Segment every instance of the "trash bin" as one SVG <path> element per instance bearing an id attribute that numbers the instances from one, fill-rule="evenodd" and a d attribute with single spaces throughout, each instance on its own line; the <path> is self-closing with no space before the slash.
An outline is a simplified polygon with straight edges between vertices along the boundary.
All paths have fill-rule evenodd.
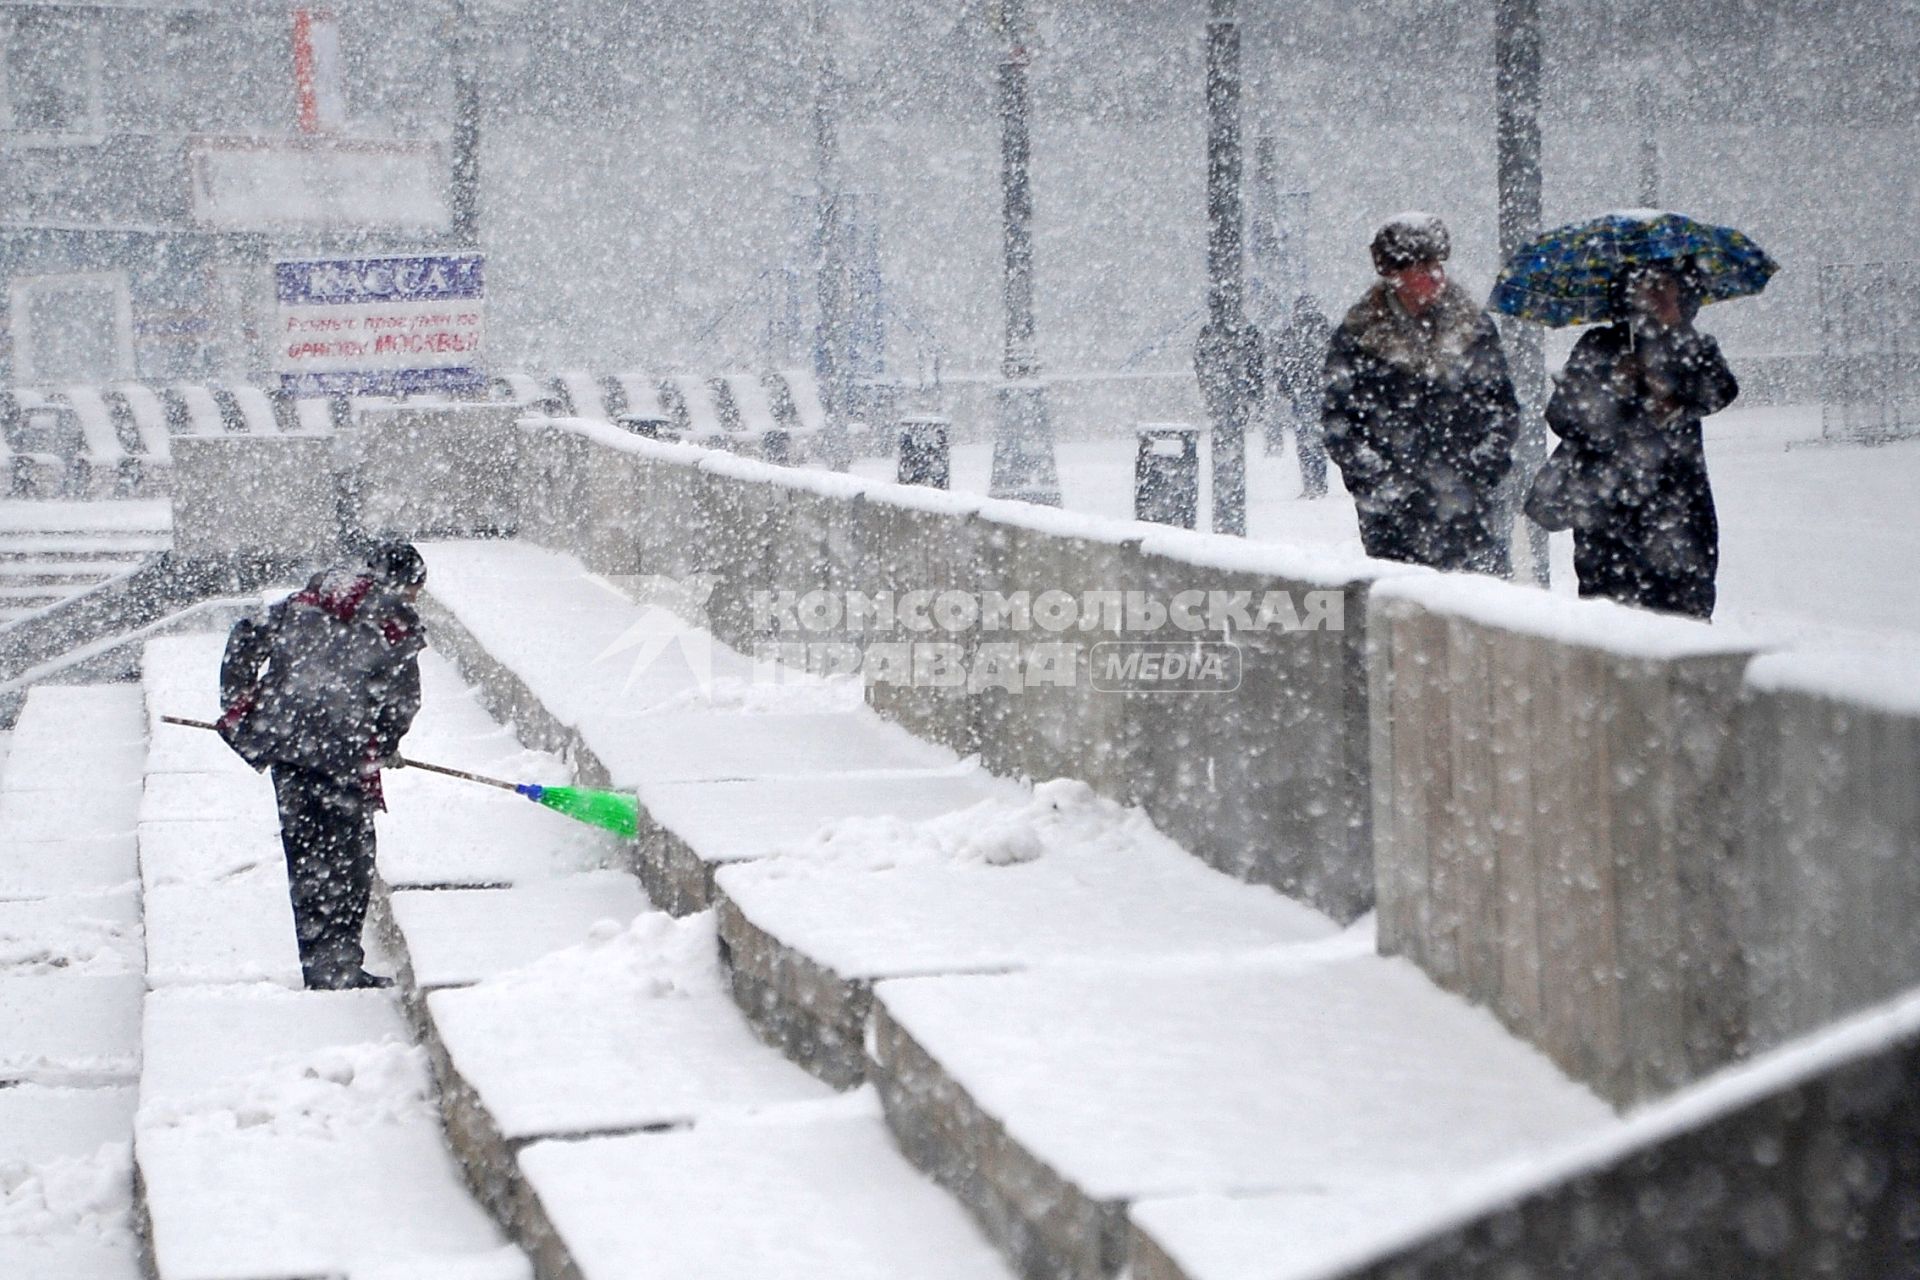
<path id="1" fill-rule="evenodd" d="M 946 489 L 950 487 L 950 420 L 942 417 L 923 416 L 903 418 L 899 423 L 899 448 L 896 478 L 899 483 Z"/>
<path id="2" fill-rule="evenodd" d="M 1179 423 L 1148 423 L 1137 427 L 1134 511 L 1135 519 L 1193 529 L 1197 524 L 1199 488 L 1199 428 Z"/>
<path id="3" fill-rule="evenodd" d="M 760 455 L 762 460 L 777 465 L 791 465 L 793 454 L 791 432 L 782 428 L 765 429 L 760 435 Z"/>
<path id="4" fill-rule="evenodd" d="M 679 439 L 679 434 L 671 418 L 649 414 L 631 414 L 618 417 L 617 422 L 620 427 L 635 435 L 657 440 L 674 441 Z"/>

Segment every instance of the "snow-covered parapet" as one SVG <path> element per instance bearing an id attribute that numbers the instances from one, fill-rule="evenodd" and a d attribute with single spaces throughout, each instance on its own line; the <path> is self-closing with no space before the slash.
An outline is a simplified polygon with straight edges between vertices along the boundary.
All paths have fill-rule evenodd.
<path id="1" fill-rule="evenodd" d="M 1727 1062 L 1742 1049 L 1747 1015 L 1739 927 L 1733 908 L 1735 807 L 1730 784 L 1740 760 L 1736 718 L 1752 643 L 1719 628 L 1476 578 L 1434 575 L 1376 586 L 1368 607 L 1374 833 L 1381 947 L 1417 961 L 1441 985 L 1487 1005 L 1570 1072 L 1619 1104 L 1655 1096 Z"/>

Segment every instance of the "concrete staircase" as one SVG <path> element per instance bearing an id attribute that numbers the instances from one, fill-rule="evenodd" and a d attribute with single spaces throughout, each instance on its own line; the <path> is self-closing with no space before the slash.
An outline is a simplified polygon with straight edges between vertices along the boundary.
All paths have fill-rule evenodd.
<path id="1" fill-rule="evenodd" d="M 844 689 L 755 664 L 537 546 L 497 542 L 431 545 L 424 703 L 407 754 L 514 780 L 613 784 L 642 800 L 641 834 L 623 841 L 506 794 L 415 771 L 389 774 L 369 964 L 398 973 L 395 992 L 301 991 L 270 789 L 211 735 L 157 724 L 158 714 L 212 715 L 220 633 L 149 641 L 142 685 L 34 689 L 8 742 L 0 787 L 0 1014 L 22 1030 L 0 1049 L 0 1276 L 181 1280 L 616 1280 L 626 1277 L 1236 1280 L 1499 1274 L 1519 1258 L 1543 1273 L 1600 1196 L 1640 1214 L 1652 1150 L 1686 1157 L 1660 1176 L 1677 1203 L 1705 1171 L 1759 1168 L 1739 1153 L 1807 1147 L 1806 1118 L 1833 1119 L 1901 1179 L 1909 1093 L 1884 1084 L 1910 1070 L 1920 1013 L 1907 1007 L 1785 1064 L 1761 1063 L 1625 1121 L 1478 1010 L 1373 949 L 1373 937 L 1208 867 L 1077 783 L 999 779 L 882 721 Z M 1853 1185 L 1843 1144 L 1821 1186 Z"/>
<path id="2" fill-rule="evenodd" d="M 1294 1203 L 1301 1263 L 1381 1237 L 1464 1181 L 1610 1130 L 1613 1113 L 1481 1012 L 1440 992 L 1409 966 L 1373 956 L 1370 936 L 1201 865 L 1131 814 L 1066 781 L 1028 788 L 935 750 L 825 687 L 753 665 L 674 616 L 629 602 L 566 556 L 520 543 L 429 546 L 429 629 L 496 710 L 589 779 L 638 794 L 644 829 L 627 852 L 652 898 L 680 918 L 606 939 L 536 981 L 509 975 L 429 995 L 456 1141 L 513 1177 L 483 1194 L 510 1219 L 542 1276 L 610 1277 L 659 1239 L 653 1226 L 601 1220 L 620 1179 L 650 1189 L 669 1178 L 658 1141 L 629 1136 L 558 1145 L 540 1138 L 684 1126 L 694 1167 L 728 1168 L 718 1128 L 677 1095 L 691 1063 L 716 1110 L 799 1113 L 832 1105 L 793 1084 L 742 1076 L 745 1048 L 685 1025 L 713 990 L 683 966 L 716 929 L 726 988 L 761 1038 L 828 1086 L 876 1085 L 891 1145 L 954 1194 L 1018 1276 L 1109 1277 L 1130 1260 L 1133 1213 L 1170 1199 L 1263 1192 Z M 392 911 L 414 975 L 476 973 L 474 958 L 444 959 L 442 939 L 479 933 L 426 922 L 408 892 L 395 892 Z M 675 987 L 686 1007 L 673 1015 L 635 1002 L 635 974 Z M 539 921 L 579 910 L 551 898 L 492 916 Z M 626 1012 L 617 1024 L 584 1030 L 608 1003 Z M 509 1047 L 508 1028 L 539 1027 Z"/>
<path id="3" fill-rule="evenodd" d="M 165 501 L 64 502 L 17 502 L 0 504 L 0 627 L 53 606 L 134 569 L 171 545 L 171 516 Z"/>

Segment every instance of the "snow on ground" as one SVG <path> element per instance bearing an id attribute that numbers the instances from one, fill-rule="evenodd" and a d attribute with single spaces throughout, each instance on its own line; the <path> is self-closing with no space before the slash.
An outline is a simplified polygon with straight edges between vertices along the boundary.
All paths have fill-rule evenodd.
<path id="1" fill-rule="evenodd" d="M 1920 530 L 1916 530 L 1916 492 L 1920 492 L 1920 440 L 1880 446 L 1799 447 L 1820 437 L 1819 406 L 1735 408 L 1706 421 L 1706 445 L 1723 538 L 1718 621 L 1783 638 L 1844 639 L 1885 646 L 1920 634 Z M 1257 439 L 1250 440 L 1248 524 L 1253 539 L 1360 552 L 1353 506 L 1332 466 L 1328 498 L 1303 500 L 1289 432 L 1287 451 L 1268 457 Z M 1092 441 L 1066 441 L 1055 446 L 1065 506 L 1120 519 L 1131 519 L 1134 456 L 1131 436 Z M 961 444 L 953 452 L 953 487 L 985 493 L 991 471 L 991 444 Z M 1551 537 L 1555 591 L 1575 592 L 1570 533 Z M 871 478 L 892 478 L 892 458 L 857 460 L 854 472 Z M 1201 521 L 1205 521 L 1210 492 L 1207 456 L 1203 447 Z"/>
<path id="2" fill-rule="evenodd" d="M 1501 1027 L 1491 1014 L 1441 992 L 1407 962 L 1322 947 L 1294 956 L 1247 957 L 1178 967 L 1145 964 L 1045 969 L 1004 976 L 906 979 L 880 984 L 875 998 L 1023 1148 L 1097 1200 L 1131 1199 L 1208 1191 L 1295 1190 L 1334 1202 L 1385 1180 L 1416 1179 L 1434 1188 L 1527 1151 L 1545 1151 L 1618 1123 L 1609 1107 Z"/>
<path id="3" fill-rule="evenodd" d="M 597 1278 L 641 1275 L 709 1280 L 904 1280 L 1006 1280 L 1005 1266 L 951 1197 L 906 1166 L 877 1115 L 787 1124 L 709 1122 L 684 1132 L 533 1144 L 520 1161 L 583 1274 Z"/>
<path id="4" fill-rule="evenodd" d="M 471 984 L 500 975 L 604 932 L 605 925 L 618 929 L 649 908 L 634 876 L 624 870 L 603 870 L 494 889 L 401 890 L 391 895 L 389 907 L 396 926 L 405 939 L 413 986 L 422 991 Z"/>
<path id="5" fill-rule="evenodd" d="M 131 1124 L 142 992 L 143 940 L 131 835 L 140 799 L 144 733 L 139 689 L 123 686 L 35 688 L 21 710 L 0 790 L 0 1085 L 0 1151 L 0 1275 L 38 1280 L 131 1280 L 140 1272 L 132 1222 Z"/>
<path id="6" fill-rule="evenodd" d="M 170 530 L 172 523 L 171 502 L 165 498 L 100 501 L 45 500 L 0 501 L 0 533 L 20 532 L 93 530 L 119 532 L 149 532 Z"/>
<path id="7" fill-rule="evenodd" d="M 1079 781 L 1054 779 L 1014 799 L 995 799 L 917 822 L 895 817 L 848 817 L 823 829 L 813 839 L 765 860 L 727 866 L 717 875 L 720 886 L 751 924 L 846 979 L 1021 968 L 1066 959 L 1212 954 L 1286 945 L 1331 936 L 1335 926 L 1325 917 L 1262 886 L 1250 885 L 1208 867 L 1156 831 L 1144 813 L 1098 796 Z"/>
<path id="8" fill-rule="evenodd" d="M 690 1121 L 716 1111 L 728 1113 L 831 1098 L 831 1091 L 755 1038 L 727 991 L 710 912 L 679 920 L 651 911 L 623 927 L 597 927 L 587 941 L 473 986 L 432 992 L 427 1006 L 453 1065 L 506 1139 L 629 1130 Z"/>

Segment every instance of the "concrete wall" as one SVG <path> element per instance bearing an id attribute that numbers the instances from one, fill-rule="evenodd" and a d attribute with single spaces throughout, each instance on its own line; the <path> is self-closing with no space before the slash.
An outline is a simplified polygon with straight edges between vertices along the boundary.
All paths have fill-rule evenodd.
<path id="1" fill-rule="evenodd" d="M 405 530 L 416 536 L 461 536 L 512 532 L 512 523 L 502 521 L 512 510 L 522 436 L 514 425 L 519 413 L 513 406 L 484 404 L 425 407 L 397 404 L 363 407 L 356 412 L 342 453 L 357 482 L 348 489 L 355 521 L 366 531 Z"/>
<path id="2" fill-rule="evenodd" d="M 1373 809 L 1381 950 L 1414 959 L 1441 985 L 1485 1005 L 1569 1072 L 1622 1106 L 1658 1097 L 1717 1068 L 1920 984 L 1920 703 L 1920 662 L 1818 652 L 1755 655 L 1756 645 L 1717 628 L 1481 581 L 1422 578 L 1382 584 L 1369 599 Z"/>
<path id="3" fill-rule="evenodd" d="M 1748 651 L 1695 624 L 1488 583 L 1388 584 L 1370 602 L 1374 695 L 1374 802 L 1381 949 L 1413 958 L 1441 985 L 1486 1005 L 1570 1072 L 1619 1104 L 1655 1096 L 1734 1058 L 1745 1040 L 1744 980 L 1732 922 L 1733 721 Z"/>
<path id="4" fill-rule="evenodd" d="M 1744 758 L 1736 833 L 1743 856 L 1739 903 L 1747 947 L 1753 1005 L 1751 1035 L 1756 1048 L 1777 1044 L 1920 983 L 1920 660 L 1835 652 L 1776 654 L 1757 659 L 1750 669 L 1739 732 Z"/>
<path id="5" fill-rule="evenodd" d="M 180 436 L 172 442 L 173 460 L 174 555 L 184 559 L 240 556 L 261 559 L 295 560 L 326 555 L 337 545 L 340 528 L 340 493 L 333 466 L 334 439 L 328 436 L 226 436 Z"/>
<path id="6" fill-rule="evenodd" d="M 1920 981 L 1919 708 L 1815 691 L 1791 663 L 1777 679 L 1745 680 L 1756 646 L 1722 629 L 1474 578 L 1343 559 L 762 463 L 575 420 L 524 419 L 514 480 L 496 522 L 613 575 L 704 576 L 714 634 L 746 652 L 769 644 L 836 643 L 871 661 L 882 645 L 949 644 L 974 673 L 990 644 L 1061 640 L 1077 644 L 1068 686 L 870 684 L 869 701 L 886 716 L 1010 775 L 1080 777 L 1111 798 L 1143 807 L 1165 833 L 1211 864 L 1351 920 L 1378 900 L 1381 948 L 1418 962 L 1440 985 L 1486 1005 L 1569 1072 L 1621 1106 L 1659 1096 L 1762 1047 Z M 1229 629 L 1245 670 L 1232 693 L 1100 692 L 1089 686 L 1090 644 L 1137 635 L 1100 617 L 1061 633 L 781 627 L 768 617 L 766 593 L 861 592 L 1136 593 L 1163 606 L 1185 591 L 1332 597 L 1341 626 L 1299 631 Z M 1920 662 L 1871 688 L 1920 688 Z M 424 484 L 433 466 L 398 470 L 394 484 Z M 1161 630 L 1150 639 L 1209 640 L 1220 636 Z M 829 670 L 839 658 L 814 648 L 801 656 Z"/>

